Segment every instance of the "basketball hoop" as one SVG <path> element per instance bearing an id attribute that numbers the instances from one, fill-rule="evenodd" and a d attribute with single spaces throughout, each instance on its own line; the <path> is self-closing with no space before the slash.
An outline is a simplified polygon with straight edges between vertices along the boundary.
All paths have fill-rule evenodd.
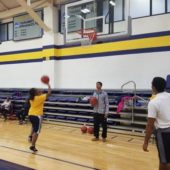
<path id="1" fill-rule="evenodd" d="M 82 47 L 83 46 L 90 45 L 97 40 L 97 34 L 96 29 L 92 28 L 90 29 L 82 29 L 77 32 L 77 33 L 81 35 L 83 39 L 81 42 Z M 89 39 L 84 39 L 84 38 L 88 38 Z"/>

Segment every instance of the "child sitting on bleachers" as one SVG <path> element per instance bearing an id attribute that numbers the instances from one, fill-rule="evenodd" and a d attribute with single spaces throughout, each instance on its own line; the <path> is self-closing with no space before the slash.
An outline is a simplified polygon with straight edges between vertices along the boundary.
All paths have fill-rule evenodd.
<path id="1" fill-rule="evenodd" d="M 5 122 L 7 119 L 7 114 L 9 114 L 10 113 L 12 104 L 10 99 L 8 96 L 0 106 L 0 111 L 4 117 Z"/>

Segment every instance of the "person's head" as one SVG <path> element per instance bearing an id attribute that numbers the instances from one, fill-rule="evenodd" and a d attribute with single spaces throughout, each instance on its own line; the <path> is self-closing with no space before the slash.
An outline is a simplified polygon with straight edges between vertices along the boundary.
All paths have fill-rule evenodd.
<path id="1" fill-rule="evenodd" d="M 34 100 L 34 97 L 39 95 L 43 93 L 39 92 L 41 91 L 35 88 L 31 88 L 29 92 L 30 98 L 30 100 Z"/>
<path id="2" fill-rule="evenodd" d="M 37 89 L 36 91 L 36 95 L 40 95 L 44 92 L 40 89 Z"/>
<path id="3" fill-rule="evenodd" d="M 160 93 L 165 91 L 166 85 L 166 80 L 164 78 L 160 77 L 155 77 L 152 81 L 152 90 L 154 94 Z"/>
<path id="4" fill-rule="evenodd" d="M 96 84 L 96 88 L 97 90 L 101 90 L 102 88 L 102 82 L 97 82 Z"/>

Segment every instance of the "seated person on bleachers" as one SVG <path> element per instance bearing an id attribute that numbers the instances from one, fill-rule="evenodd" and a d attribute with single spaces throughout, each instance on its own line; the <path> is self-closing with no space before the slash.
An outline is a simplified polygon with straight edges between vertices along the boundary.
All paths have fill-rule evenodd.
<path id="1" fill-rule="evenodd" d="M 5 120 L 7 120 L 7 114 L 9 114 L 10 113 L 12 104 L 10 99 L 8 96 L 6 100 L 5 98 L 5 100 L 0 106 L 0 111 L 4 117 Z"/>
<path id="2" fill-rule="evenodd" d="M 21 126 L 24 122 L 25 124 L 25 119 L 28 114 L 28 113 L 30 106 L 29 100 L 27 99 L 23 105 L 23 106 L 19 112 L 18 111 L 17 115 L 19 122 L 19 123 Z"/>

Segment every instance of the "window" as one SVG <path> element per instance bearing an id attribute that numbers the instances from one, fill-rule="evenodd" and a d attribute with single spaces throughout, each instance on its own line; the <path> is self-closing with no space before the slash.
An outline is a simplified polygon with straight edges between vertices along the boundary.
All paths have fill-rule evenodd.
<path id="1" fill-rule="evenodd" d="M 140 17 L 149 16 L 150 14 L 150 0 L 130 0 L 130 15 L 132 18 L 136 18 Z"/>
<path id="2" fill-rule="evenodd" d="M 125 0 L 116 0 L 115 2 L 116 4 L 114 10 L 114 21 L 118 21 L 123 20 L 124 17 L 123 14 L 124 7 L 123 2 Z"/>
<path id="3" fill-rule="evenodd" d="M 170 12 L 170 0 L 167 0 L 167 11 Z"/>
<path id="4" fill-rule="evenodd" d="M 12 22 L 8 24 L 8 40 L 13 40 L 13 23 Z"/>
<path id="5" fill-rule="evenodd" d="M 62 23 L 58 26 L 61 28 L 58 30 L 61 30 L 61 33 L 64 33 L 65 27 L 65 7 L 63 4 L 61 7 L 60 16 L 60 21 L 61 19 L 60 23 Z"/>
<path id="6" fill-rule="evenodd" d="M 13 40 L 13 22 L 9 22 L 11 23 L 5 23 L 0 25 L 0 40 L 3 41 Z"/>
<path id="7" fill-rule="evenodd" d="M 165 0 L 152 0 L 152 15 L 160 14 L 165 13 Z"/>
<path id="8" fill-rule="evenodd" d="M 1 24 L 0 27 L 0 38 L 2 42 L 5 41 L 9 40 L 8 39 L 8 33 L 7 28 L 7 24 Z"/>
<path id="9" fill-rule="evenodd" d="M 122 21 L 124 18 L 124 0 L 115 0 L 115 4 L 116 4 L 114 8 L 114 21 Z M 105 0 L 103 3 L 103 15 L 106 16 L 106 23 L 109 23 L 109 7 L 110 3 L 109 5 L 109 0 Z"/>
<path id="10" fill-rule="evenodd" d="M 109 2 L 110 1 L 107 0 L 103 1 L 103 14 L 104 16 L 108 15 L 109 9 Z M 107 18 L 108 18 L 108 17 L 107 16 Z"/>

